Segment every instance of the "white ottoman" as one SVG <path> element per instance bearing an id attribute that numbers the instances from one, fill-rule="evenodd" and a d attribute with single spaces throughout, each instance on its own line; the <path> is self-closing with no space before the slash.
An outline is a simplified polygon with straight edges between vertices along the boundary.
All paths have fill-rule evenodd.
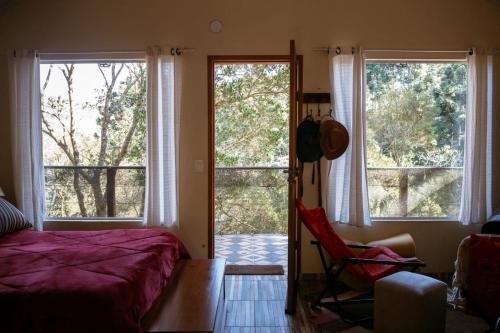
<path id="1" fill-rule="evenodd" d="M 440 333 L 445 332 L 447 285 L 441 281 L 422 275 L 404 271 L 377 280 L 375 284 L 374 323 L 374 333 Z"/>

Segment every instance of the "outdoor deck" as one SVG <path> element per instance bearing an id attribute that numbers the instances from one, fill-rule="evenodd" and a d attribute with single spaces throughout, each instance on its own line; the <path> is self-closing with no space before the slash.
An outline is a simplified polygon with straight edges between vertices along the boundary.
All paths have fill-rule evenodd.
<path id="1" fill-rule="evenodd" d="M 227 264 L 254 265 L 267 265 L 274 264 L 283 266 L 285 271 L 287 271 L 287 253 L 288 239 L 287 235 L 275 234 L 257 234 L 253 235 L 245 234 L 240 234 L 236 235 L 215 235 L 215 256 L 219 258 L 225 258 Z"/>

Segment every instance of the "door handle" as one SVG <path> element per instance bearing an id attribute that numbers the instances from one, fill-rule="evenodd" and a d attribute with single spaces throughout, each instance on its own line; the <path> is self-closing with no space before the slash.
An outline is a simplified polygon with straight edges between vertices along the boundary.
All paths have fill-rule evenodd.
<path id="1" fill-rule="evenodd" d="M 288 174 L 288 182 L 292 182 L 296 178 L 299 176 L 299 170 L 296 166 L 295 168 L 291 168 L 283 170 L 283 174 L 284 173 Z"/>

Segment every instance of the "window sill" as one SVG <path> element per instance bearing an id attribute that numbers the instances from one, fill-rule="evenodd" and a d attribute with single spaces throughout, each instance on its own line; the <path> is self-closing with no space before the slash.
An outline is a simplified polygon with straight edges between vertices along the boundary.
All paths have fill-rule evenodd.
<path id="1" fill-rule="evenodd" d="M 141 217 L 140 219 L 134 218 L 120 218 L 104 217 L 102 218 L 50 218 L 45 220 L 44 223 L 52 223 L 56 222 L 58 223 L 62 222 L 67 223 L 98 223 L 96 222 L 102 223 L 129 222 L 142 223 L 143 219 Z"/>
<path id="2" fill-rule="evenodd" d="M 458 219 L 449 217 L 451 218 L 444 217 L 440 218 L 436 217 L 411 217 L 407 218 L 397 217 L 375 217 L 370 219 L 374 222 L 388 222 L 393 223 L 400 222 L 404 223 L 409 222 L 430 222 L 428 223 L 435 222 L 450 222 L 459 223 Z"/>
<path id="3" fill-rule="evenodd" d="M 44 230 L 51 231 L 76 231 L 80 230 L 84 231 L 93 230 L 120 229 L 127 229 L 144 228 L 142 220 L 134 219 L 113 219 L 107 218 L 105 219 L 52 219 L 44 221 Z"/>

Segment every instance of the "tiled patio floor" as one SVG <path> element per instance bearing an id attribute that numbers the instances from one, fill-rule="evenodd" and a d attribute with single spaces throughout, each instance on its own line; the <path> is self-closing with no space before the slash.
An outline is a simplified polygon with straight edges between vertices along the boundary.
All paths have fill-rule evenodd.
<path id="1" fill-rule="evenodd" d="M 287 249 L 288 239 L 287 235 L 275 234 L 258 234 L 254 235 L 215 235 L 215 256 L 221 258 L 225 258 L 228 264 L 255 265 L 267 265 L 272 264 L 283 265 L 285 272 L 287 269 Z"/>

